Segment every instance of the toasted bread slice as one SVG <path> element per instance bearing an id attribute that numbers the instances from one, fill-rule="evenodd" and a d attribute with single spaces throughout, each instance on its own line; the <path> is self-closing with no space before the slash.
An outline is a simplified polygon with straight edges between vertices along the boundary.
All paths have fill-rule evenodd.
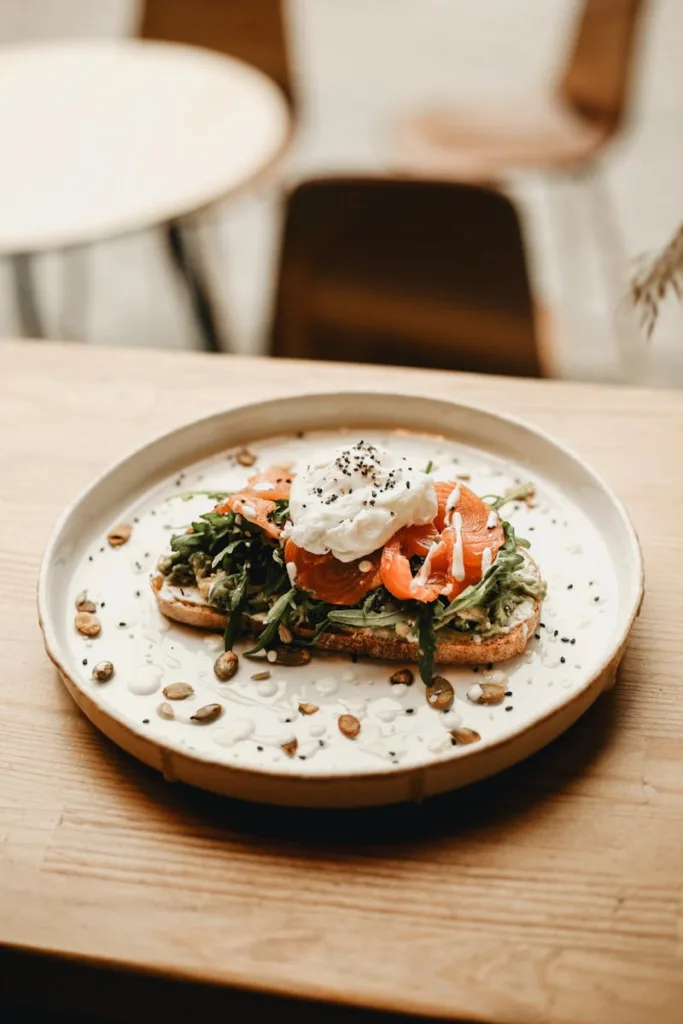
<path id="1" fill-rule="evenodd" d="M 435 655 L 435 662 L 441 664 L 481 664 L 504 661 L 524 652 L 529 640 L 537 629 L 540 617 L 541 602 L 530 598 L 516 609 L 507 632 L 488 639 L 460 636 L 451 630 L 439 640 Z M 417 662 L 417 644 L 405 640 L 388 630 L 337 627 L 334 631 L 324 632 L 318 636 L 313 646 L 323 650 L 367 656 L 378 659 Z M 169 618 L 186 625 L 213 631 L 223 631 L 230 617 L 212 608 L 206 603 L 197 587 L 172 587 L 160 576 L 155 576 L 152 582 L 160 611 Z M 244 615 L 246 630 L 256 635 L 263 629 L 263 622 Z M 309 630 L 300 629 L 295 631 L 303 638 L 312 636 Z M 529 559 L 529 571 L 540 576 L 536 565 Z"/>

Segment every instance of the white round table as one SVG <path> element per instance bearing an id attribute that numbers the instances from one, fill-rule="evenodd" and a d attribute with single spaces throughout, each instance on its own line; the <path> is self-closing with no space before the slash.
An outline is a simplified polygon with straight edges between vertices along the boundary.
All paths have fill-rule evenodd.
<path id="1" fill-rule="evenodd" d="M 117 41 L 90 40 L 13 45 L 0 47 L 0 254 L 16 256 L 91 242 L 162 223 L 173 223 L 254 183 L 283 154 L 290 135 L 291 116 L 282 93 L 266 75 L 240 61 L 199 47 L 131 39 Z"/>

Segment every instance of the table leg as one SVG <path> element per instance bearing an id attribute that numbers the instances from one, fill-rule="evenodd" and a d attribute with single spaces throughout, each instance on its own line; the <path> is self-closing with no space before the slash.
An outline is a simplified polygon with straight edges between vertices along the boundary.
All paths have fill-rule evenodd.
<path id="1" fill-rule="evenodd" d="M 214 352 L 228 351 L 229 347 L 222 342 L 208 286 L 203 273 L 199 257 L 191 251 L 192 247 L 185 231 L 178 223 L 170 223 L 166 229 L 168 245 L 173 259 L 184 280 L 194 315 L 200 330 L 205 349 Z"/>
<path id="2" fill-rule="evenodd" d="M 25 337 L 36 338 L 45 338 L 45 332 L 40 314 L 31 262 L 32 256 L 26 253 L 12 255 L 11 261 L 17 308 L 22 333 Z"/>

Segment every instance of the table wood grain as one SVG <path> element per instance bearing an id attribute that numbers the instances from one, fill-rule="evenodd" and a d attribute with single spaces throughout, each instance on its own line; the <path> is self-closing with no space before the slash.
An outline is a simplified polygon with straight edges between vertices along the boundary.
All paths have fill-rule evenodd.
<path id="1" fill-rule="evenodd" d="M 679 1024 L 683 1017 L 683 557 L 679 475 L 683 460 L 683 394 L 399 369 L 7 342 L 0 344 L 0 874 L 0 982 L 27 1001 L 45 992 L 58 955 L 82 967 L 107 963 L 124 980 L 138 970 L 216 988 L 235 1005 L 248 992 L 330 1003 L 458 1020 L 568 1024 L 638 1024 L 655 1016 L 659 1024 Z M 108 463 L 149 438 L 200 414 L 260 397 L 352 387 L 462 398 L 523 416 L 573 446 L 601 472 L 627 504 L 644 546 L 647 594 L 614 691 L 606 696 L 564 737 L 523 765 L 474 787 L 422 805 L 352 813 L 299 812 L 247 806 L 167 783 L 102 738 L 72 704 L 44 653 L 35 613 L 36 576 L 43 547 L 60 509 Z M 18 985 L 14 966 L 31 951 L 35 954 Z"/>

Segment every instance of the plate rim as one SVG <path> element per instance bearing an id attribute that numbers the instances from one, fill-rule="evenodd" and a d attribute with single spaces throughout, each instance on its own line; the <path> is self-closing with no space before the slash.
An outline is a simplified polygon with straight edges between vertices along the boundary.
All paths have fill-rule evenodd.
<path id="1" fill-rule="evenodd" d="M 484 752 L 494 755 L 522 737 L 546 726 L 550 720 L 585 699 L 600 680 L 602 684 L 584 710 L 611 684 L 632 628 L 642 606 L 645 580 L 644 562 L 638 534 L 623 502 L 598 472 L 573 449 L 544 429 L 515 414 L 493 411 L 481 404 L 446 398 L 433 398 L 423 393 L 378 389 L 332 392 L 316 390 L 238 403 L 186 421 L 168 430 L 157 433 L 110 463 L 70 501 L 55 522 L 44 549 L 38 577 L 37 592 L 38 619 L 47 655 L 57 670 L 70 696 L 95 726 L 109 736 L 90 714 L 87 705 L 91 704 L 132 737 L 136 743 L 148 745 L 161 754 L 162 770 L 166 776 L 163 753 L 194 763 L 209 765 L 242 778 L 275 779 L 317 787 L 343 782 L 362 784 L 385 779 L 421 776 L 436 767 L 463 760 L 471 760 Z M 107 479 L 143 452 L 163 442 L 172 448 L 174 440 L 191 428 L 205 427 L 241 410 L 331 398 L 352 401 L 369 395 L 398 400 L 409 398 L 471 412 L 536 435 L 577 464 L 607 497 L 620 518 L 629 540 L 633 580 L 631 602 L 621 627 L 616 623 L 614 638 L 603 658 L 578 691 L 567 695 L 561 702 L 509 735 L 480 744 L 428 763 L 409 766 L 382 765 L 373 770 L 328 772 L 286 772 L 267 766 L 257 768 L 220 762 L 197 751 L 179 751 L 153 739 L 127 721 L 114 708 L 104 711 L 64 666 L 59 641 L 47 607 L 47 586 L 55 549 L 64 529 L 75 512 Z M 117 739 L 109 738 L 135 757 L 140 758 Z M 271 430 L 253 439 L 276 437 Z M 362 416 L 352 416 L 353 423 L 362 426 Z M 177 773 L 169 771 L 169 778 L 178 778 Z"/>

